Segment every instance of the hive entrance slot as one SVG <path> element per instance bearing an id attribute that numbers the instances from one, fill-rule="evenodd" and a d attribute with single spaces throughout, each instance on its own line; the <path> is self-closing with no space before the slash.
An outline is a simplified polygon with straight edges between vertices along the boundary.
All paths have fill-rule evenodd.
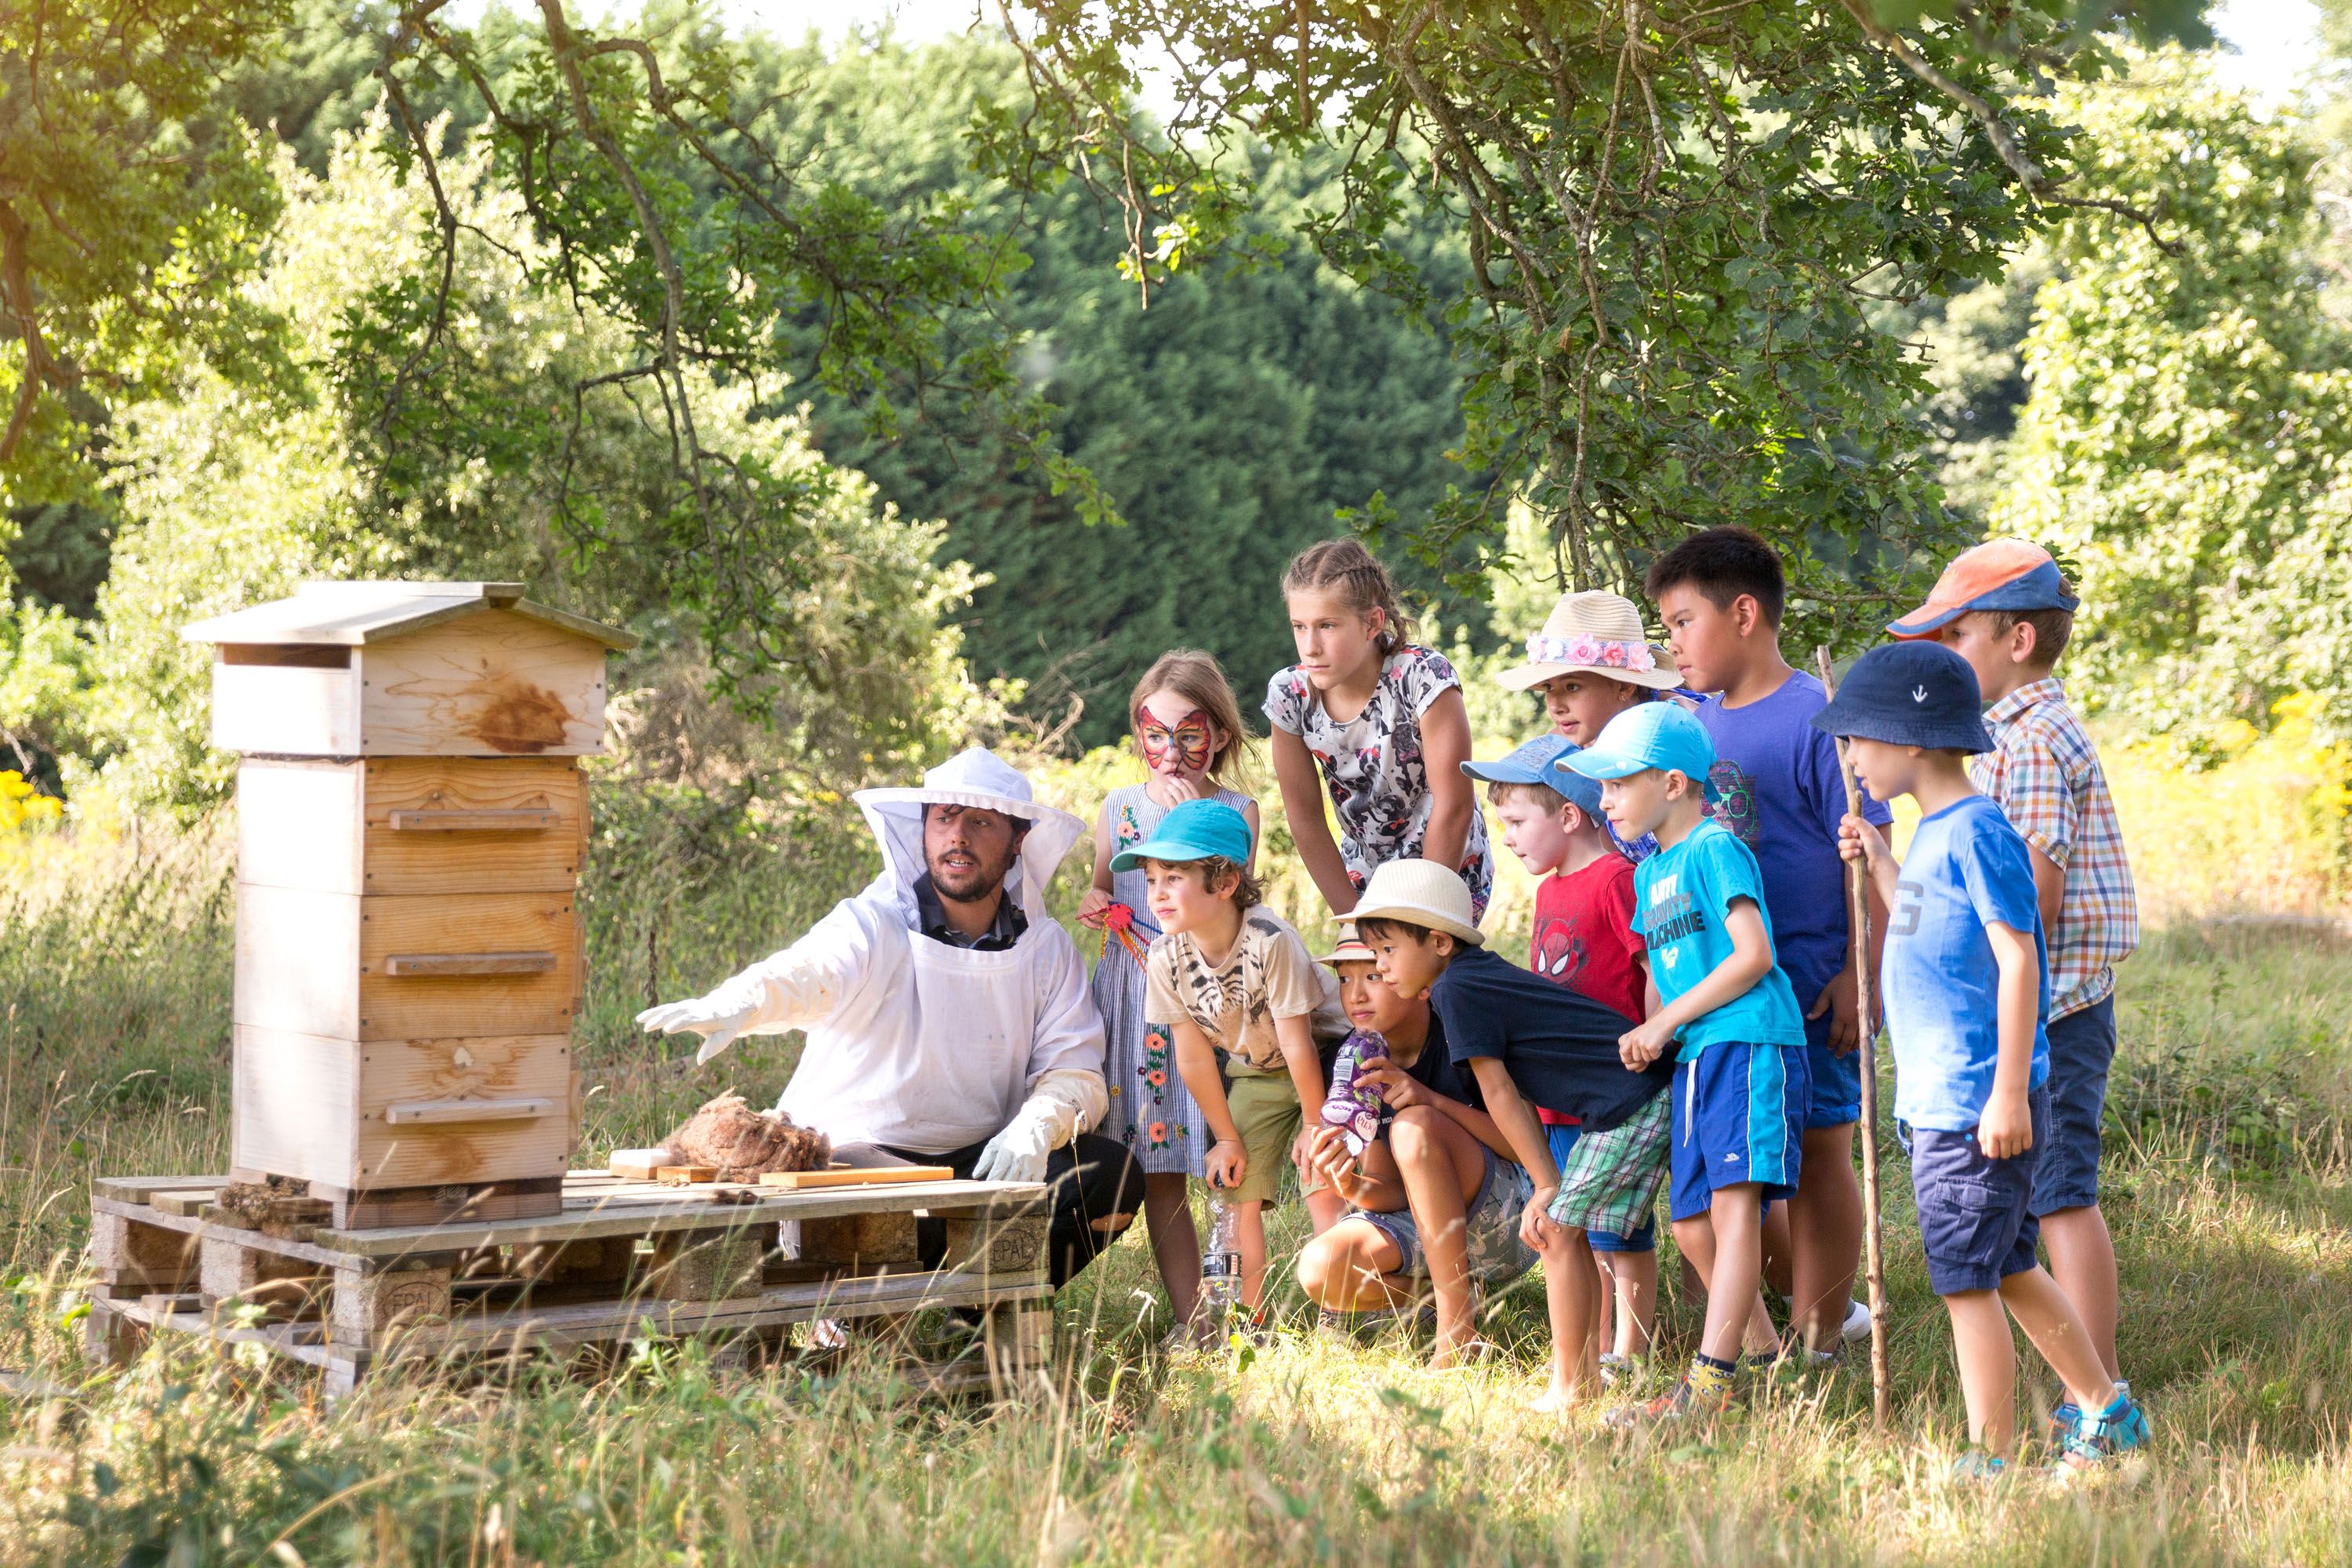
<path id="1" fill-rule="evenodd" d="M 342 646 L 299 644 L 222 644 L 219 649 L 219 662 L 224 665 L 313 668 L 349 668 L 351 664 L 351 648 Z"/>

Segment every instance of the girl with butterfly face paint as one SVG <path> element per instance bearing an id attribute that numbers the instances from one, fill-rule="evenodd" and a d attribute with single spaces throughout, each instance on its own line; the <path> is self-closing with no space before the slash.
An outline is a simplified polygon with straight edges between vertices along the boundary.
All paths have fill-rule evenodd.
<path id="1" fill-rule="evenodd" d="M 1093 976 L 1094 997 L 1106 1023 L 1109 1112 L 1101 1132 L 1124 1141 L 1145 1168 L 1145 1218 L 1180 1335 L 1190 1331 L 1199 1296 L 1200 1247 L 1187 1197 L 1186 1180 L 1204 1177 L 1209 1140 L 1206 1125 L 1182 1084 L 1169 1033 L 1144 1023 L 1145 973 L 1139 958 L 1158 936 L 1141 869 L 1112 874 L 1109 862 L 1118 852 L 1150 837 L 1168 810 L 1188 800 L 1216 799 L 1243 812 L 1255 844 L 1261 824 L 1256 803 L 1238 788 L 1247 732 L 1226 678 L 1213 656 L 1181 648 L 1162 656 L 1136 685 L 1129 705 L 1134 746 L 1147 771 L 1144 783 L 1111 792 L 1095 826 L 1095 879 L 1079 909 L 1080 921 L 1105 933 L 1103 953 Z"/>

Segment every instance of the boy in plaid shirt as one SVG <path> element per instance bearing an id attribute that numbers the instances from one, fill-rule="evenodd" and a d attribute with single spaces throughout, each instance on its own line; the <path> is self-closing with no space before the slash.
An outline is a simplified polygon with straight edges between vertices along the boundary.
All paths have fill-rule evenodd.
<path id="1" fill-rule="evenodd" d="M 2040 1222 L 2053 1276 L 2077 1307 L 2109 1376 L 2116 1373 L 2116 1269 L 2113 1245 L 2097 1201 L 2101 1117 L 2116 1039 L 2114 966 L 2134 952 L 2138 939 L 2135 890 L 2120 831 L 2096 751 L 2052 671 L 2067 641 L 2076 605 L 2050 553 L 2027 541 L 1996 539 L 1956 556 L 1922 607 L 1887 628 L 1895 637 L 1939 640 L 1964 658 L 1977 676 L 1996 751 L 1969 759 L 1972 782 L 1997 804 L 2027 842 L 2049 951 L 2050 1139 L 2039 1165 L 2028 1211 Z M 2074 1412 L 2063 1406 L 2053 1417 L 2071 1419 Z"/>

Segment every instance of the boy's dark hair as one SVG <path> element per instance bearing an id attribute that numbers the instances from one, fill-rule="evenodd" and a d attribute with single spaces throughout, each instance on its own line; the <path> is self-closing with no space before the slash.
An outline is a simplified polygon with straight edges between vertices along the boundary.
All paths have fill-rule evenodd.
<path id="1" fill-rule="evenodd" d="M 1391 935 L 1411 940 L 1417 945 L 1426 945 L 1434 932 L 1433 928 L 1397 919 L 1373 917 L 1356 921 L 1355 925 L 1360 940 L 1371 940 Z"/>
<path id="2" fill-rule="evenodd" d="M 1686 538 L 1651 563 L 1644 576 L 1644 593 L 1654 602 L 1668 589 L 1688 584 L 1720 609 L 1727 609 L 1742 594 L 1754 597 L 1768 624 L 1776 628 L 1781 624 L 1786 595 L 1786 577 L 1777 553 L 1763 538 L 1752 531 L 1734 524 L 1705 529 Z"/>
<path id="3" fill-rule="evenodd" d="M 2034 654 L 2030 667 L 2045 670 L 2053 668 L 2070 640 L 2074 612 L 2053 608 L 2026 611 L 1995 610 L 1981 612 L 1991 616 L 1995 636 L 2005 637 L 2020 623 L 2032 626 L 2035 633 Z"/>
<path id="4" fill-rule="evenodd" d="M 1203 873 L 1206 886 L 1213 891 L 1229 876 L 1237 879 L 1234 891 L 1230 896 L 1239 908 L 1246 910 L 1265 901 L 1263 885 L 1247 867 L 1222 856 L 1207 856 L 1195 860 L 1158 862 L 1161 864 L 1198 867 Z"/>

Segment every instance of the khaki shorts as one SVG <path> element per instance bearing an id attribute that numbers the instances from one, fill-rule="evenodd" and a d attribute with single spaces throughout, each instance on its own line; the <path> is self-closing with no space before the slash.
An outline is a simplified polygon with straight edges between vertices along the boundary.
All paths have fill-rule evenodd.
<path id="1" fill-rule="evenodd" d="M 1235 1073 L 1227 1087 L 1228 1110 L 1247 1156 L 1247 1167 L 1243 1183 L 1224 1194 L 1228 1201 L 1270 1203 L 1279 1199 L 1283 1172 L 1290 1163 L 1291 1150 L 1304 1121 L 1294 1082 L 1286 1071 L 1263 1074 Z M 1317 1191 L 1324 1184 L 1318 1176 L 1310 1182 L 1302 1177 L 1302 1191 Z"/>

